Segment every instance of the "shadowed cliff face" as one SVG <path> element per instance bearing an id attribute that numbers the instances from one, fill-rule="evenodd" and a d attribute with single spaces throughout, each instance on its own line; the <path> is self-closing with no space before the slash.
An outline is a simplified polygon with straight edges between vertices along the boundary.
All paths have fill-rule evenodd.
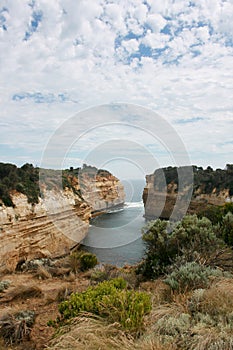
<path id="1" fill-rule="evenodd" d="M 174 167 L 170 167 L 156 170 L 153 174 L 146 176 L 146 186 L 143 192 L 143 199 L 145 210 L 145 217 L 148 219 L 157 219 L 155 218 L 170 219 L 173 214 L 175 219 L 180 219 L 186 212 L 192 214 L 203 210 L 209 205 L 219 206 L 224 205 L 226 201 L 232 201 L 233 171 L 232 166 L 228 165 L 225 170 L 218 169 L 214 170 L 209 167 L 205 170 L 200 167 L 192 166 L 193 176 L 193 183 L 191 184 L 183 182 L 179 184 L 177 169 L 184 169 L 185 167 L 176 168 Z M 175 204 L 176 205 L 175 216 L 174 213 Z"/>
<path id="2" fill-rule="evenodd" d="M 69 253 L 70 249 L 82 240 L 88 232 L 89 220 L 93 212 L 97 211 L 101 212 L 115 205 L 123 205 L 125 196 L 123 186 L 118 179 L 108 172 L 103 172 L 95 176 L 89 176 L 87 171 L 80 178 L 75 176 L 75 174 L 67 174 L 66 179 L 66 184 L 63 190 L 55 187 L 49 189 L 46 184 L 41 186 L 42 198 L 38 197 L 38 203 L 29 203 L 27 196 L 15 190 L 11 191 L 11 199 L 14 206 L 6 207 L 1 200 L 0 213 L 0 271 L 6 269 L 13 271 L 20 261 L 46 257 L 54 257 Z"/>

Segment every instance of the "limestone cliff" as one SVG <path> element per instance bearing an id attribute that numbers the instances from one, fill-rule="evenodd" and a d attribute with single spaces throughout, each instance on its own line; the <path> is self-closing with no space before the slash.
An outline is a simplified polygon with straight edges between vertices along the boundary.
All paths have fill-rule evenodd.
<path id="1" fill-rule="evenodd" d="M 48 186 L 48 182 L 40 188 L 43 195 L 39 196 L 36 203 L 29 203 L 28 196 L 15 190 L 11 190 L 10 195 L 10 199 L 14 206 L 6 206 L 1 199 L 0 202 L 0 271 L 6 269 L 13 271 L 20 261 L 43 257 L 56 257 L 67 253 L 78 243 L 84 238 L 87 233 L 89 225 L 89 220 L 93 212 L 97 211 L 105 211 L 106 209 L 116 205 L 124 205 L 124 189 L 119 180 L 107 171 L 100 172 L 94 177 L 86 171 L 79 176 L 75 176 L 74 171 L 67 171 L 63 177 L 63 190 L 56 186 Z M 54 171 L 50 171 L 50 179 L 53 172 Z"/>
<path id="2" fill-rule="evenodd" d="M 93 216 L 96 212 L 107 211 L 107 210 L 117 206 L 121 206 L 124 202 L 125 198 L 124 187 L 116 177 L 106 171 L 96 175 L 94 179 L 89 177 L 85 172 L 81 177 L 81 194 L 84 199 L 90 206 L 92 210 L 92 214 Z"/>
<path id="3" fill-rule="evenodd" d="M 181 183 L 179 189 L 179 181 L 177 172 L 177 168 L 173 167 L 158 169 L 152 174 L 146 176 L 146 186 L 143 192 L 143 199 L 145 210 L 145 217 L 148 219 L 162 218 L 163 219 L 169 219 L 174 212 L 175 205 L 177 206 L 175 216 L 178 219 L 183 216 L 186 212 L 193 214 L 205 209 L 207 206 L 212 205 L 219 206 L 223 205 L 228 201 L 232 201 L 233 197 L 233 170 L 231 165 L 228 165 L 224 170 L 220 169 L 214 170 L 209 167 L 205 170 L 200 167 L 193 166 L 192 169 L 193 175 L 193 179 L 192 183 Z M 183 168 L 180 166 L 179 170 Z"/>

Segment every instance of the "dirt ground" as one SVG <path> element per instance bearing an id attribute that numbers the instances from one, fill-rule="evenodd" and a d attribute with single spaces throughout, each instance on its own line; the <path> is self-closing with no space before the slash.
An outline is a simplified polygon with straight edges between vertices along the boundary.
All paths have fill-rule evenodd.
<path id="1" fill-rule="evenodd" d="M 47 325 L 48 320 L 55 320 L 58 315 L 58 306 L 59 302 L 57 299 L 58 294 L 61 290 L 74 291 L 82 291 L 86 289 L 89 284 L 89 280 L 83 273 L 75 277 L 74 281 L 68 281 L 62 277 L 52 277 L 45 280 L 41 280 L 28 273 L 16 273 L 3 276 L 0 280 L 9 280 L 11 283 L 9 288 L 0 294 L 0 316 L 10 312 L 10 313 L 24 310 L 31 310 L 35 312 L 36 316 L 35 323 L 32 329 L 30 339 L 29 341 L 25 341 L 19 345 L 6 346 L 2 340 L 0 340 L 0 350 L 38 350 L 45 349 L 50 340 L 53 336 L 54 332 L 54 328 Z M 39 287 L 43 293 L 40 297 L 24 298 L 25 297 L 15 300 L 10 300 L 10 294 L 12 290 L 18 289 L 23 285 L 31 285 Z"/>

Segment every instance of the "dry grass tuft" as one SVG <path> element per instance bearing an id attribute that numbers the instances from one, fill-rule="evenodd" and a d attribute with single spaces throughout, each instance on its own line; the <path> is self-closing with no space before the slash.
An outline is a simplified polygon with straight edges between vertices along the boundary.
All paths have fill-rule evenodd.
<path id="1" fill-rule="evenodd" d="M 197 311 L 199 312 L 206 313 L 213 317 L 219 316 L 224 317 L 233 312 L 233 279 L 222 279 L 210 287 L 210 288 L 203 291 L 200 296 L 193 296 L 192 300 L 192 305 L 193 311 Z"/>
<path id="2" fill-rule="evenodd" d="M 56 298 L 56 301 L 61 302 L 67 299 L 72 292 L 74 292 L 67 286 L 63 286 L 65 287 L 61 287 L 58 291 Z"/>
<path id="3" fill-rule="evenodd" d="M 6 297 L 7 301 L 11 301 L 15 300 L 31 298 L 39 298 L 43 296 L 42 290 L 37 286 L 33 285 L 22 285 L 20 286 L 13 288 L 15 289 L 10 290 L 6 293 Z"/>
<path id="4" fill-rule="evenodd" d="M 162 280 L 158 279 L 158 280 L 151 282 L 153 281 L 144 282 L 140 284 L 140 290 L 144 291 L 149 292 L 153 295 L 153 305 L 158 305 L 170 302 L 172 301 L 172 295 L 170 287 L 163 282 Z"/>
<path id="5" fill-rule="evenodd" d="M 47 349 L 54 350 L 105 350 L 115 350 L 119 349 L 130 350 L 174 350 L 168 343 L 165 347 L 157 338 L 152 338 L 136 340 L 126 334 L 120 329 L 120 325 L 116 323 L 112 324 L 107 324 L 102 318 L 83 316 L 81 316 L 73 320 L 73 324 L 70 326 L 63 327 L 62 332 L 65 331 L 66 333 L 55 338 Z"/>
<path id="6" fill-rule="evenodd" d="M 64 276 L 63 279 L 68 282 L 74 282 L 76 278 L 75 274 L 72 272 L 68 273 L 70 274 Z"/>
<path id="7" fill-rule="evenodd" d="M 33 324 L 35 319 L 34 317 L 34 313 L 30 311 L 22 311 L 24 312 L 20 312 L 17 314 L 6 314 L 0 318 L 0 336 L 3 338 L 6 345 L 10 345 L 15 343 L 19 343 L 25 340 L 29 340 L 31 331 L 31 328 Z"/>
<path id="8" fill-rule="evenodd" d="M 217 331 L 216 327 L 211 328 L 207 328 L 201 327 L 200 329 L 196 329 L 196 334 L 193 335 L 193 338 L 190 338 L 190 342 L 191 343 L 187 344 L 189 349 L 192 350 L 232 350 L 233 348 L 233 339 L 232 330 L 230 331 L 221 330 Z"/>
<path id="9" fill-rule="evenodd" d="M 51 278 L 52 276 L 51 274 L 46 267 L 42 266 L 39 266 L 36 271 L 35 275 L 34 276 L 39 279 L 45 280 Z"/>
<path id="10" fill-rule="evenodd" d="M 66 275 L 69 275 L 70 271 L 71 273 L 71 268 L 61 267 L 50 267 L 49 266 L 48 271 L 53 277 L 62 277 Z"/>

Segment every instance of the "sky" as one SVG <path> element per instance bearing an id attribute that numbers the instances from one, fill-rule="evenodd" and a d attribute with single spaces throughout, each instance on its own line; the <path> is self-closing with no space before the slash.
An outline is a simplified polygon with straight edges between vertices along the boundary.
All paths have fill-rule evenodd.
<path id="1" fill-rule="evenodd" d="M 65 148 L 60 160 L 55 162 L 67 167 L 89 163 L 112 170 L 121 178 L 142 177 L 161 166 L 191 164 L 224 168 L 225 164 L 232 163 L 233 129 L 233 0 L 147 0 L 94 0 L 0 0 L 0 138 L 1 162 L 10 162 L 20 166 L 27 162 L 39 165 L 55 166 L 47 160 L 48 149 L 53 149 L 55 158 L 61 148 Z M 60 147 L 57 139 L 53 145 L 54 135 L 61 138 Z M 185 156 L 181 159 L 177 154 L 182 151 Z M 169 142 L 170 136 L 174 142 Z"/>

